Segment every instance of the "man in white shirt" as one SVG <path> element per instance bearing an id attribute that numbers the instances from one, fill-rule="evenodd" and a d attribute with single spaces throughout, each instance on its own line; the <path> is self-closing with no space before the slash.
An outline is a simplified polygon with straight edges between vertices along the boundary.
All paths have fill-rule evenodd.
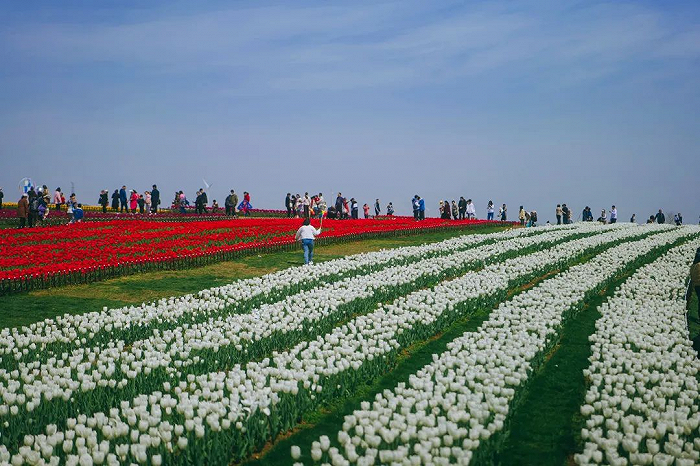
<path id="1" fill-rule="evenodd" d="M 313 264 L 313 260 L 314 238 L 321 234 L 321 228 L 317 229 L 310 225 L 310 218 L 305 218 L 301 227 L 297 231 L 295 237 L 296 241 L 301 241 L 304 254 L 304 260 L 305 264 Z"/>
<path id="2" fill-rule="evenodd" d="M 617 219 L 617 210 L 615 205 L 613 205 L 611 210 L 610 213 L 610 223 L 616 223 Z"/>
<path id="3" fill-rule="evenodd" d="M 475 219 L 475 207 L 471 199 L 468 199 L 467 202 L 466 215 L 467 213 L 467 219 Z"/>

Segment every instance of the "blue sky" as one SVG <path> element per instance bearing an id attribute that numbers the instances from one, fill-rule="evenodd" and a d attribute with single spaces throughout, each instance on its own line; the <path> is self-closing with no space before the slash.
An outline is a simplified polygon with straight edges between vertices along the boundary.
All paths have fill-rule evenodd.
<path id="1" fill-rule="evenodd" d="M 407 214 L 411 195 L 422 194 L 434 214 L 438 200 L 472 197 L 481 216 L 489 199 L 509 205 L 513 215 L 520 203 L 551 220 L 555 204 L 565 202 L 578 212 L 587 204 L 597 212 L 616 203 L 624 219 L 634 212 L 640 220 L 659 209 L 683 212 L 686 222 L 696 223 L 700 212 L 700 118 L 700 2 L 590 2 L 545 0 L 529 2 L 59 2 L 3 2 L 0 7 L 0 182 L 8 198 L 17 197 L 17 183 L 24 175 L 53 188 L 75 182 L 78 198 L 93 204 L 101 188 L 113 189 L 124 184 L 140 191 L 157 182 L 167 198 L 177 188 L 192 195 L 205 178 L 213 185 L 209 196 L 221 201 L 229 187 L 252 192 L 255 207 L 280 208 L 285 192 L 342 192 L 368 204 L 378 197 Z"/>

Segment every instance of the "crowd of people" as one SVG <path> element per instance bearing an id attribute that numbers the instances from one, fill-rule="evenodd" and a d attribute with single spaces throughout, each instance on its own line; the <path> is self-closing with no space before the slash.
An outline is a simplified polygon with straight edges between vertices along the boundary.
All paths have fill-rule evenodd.
<path id="1" fill-rule="evenodd" d="M 322 193 L 309 195 L 306 191 L 304 195 L 287 193 L 284 202 L 288 218 L 319 218 L 326 217 L 332 219 L 359 219 L 359 203 L 354 197 L 348 198 L 339 192 L 336 197 L 334 203 L 329 206 Z M 382 210 L 380 200 L 376 199 L 374 205 L 374 217 L 382 215 Z M 393 204 L 390 201 L 386 207 L 386 216 L 393 216 L 395 212 Z M 370 206 L 366 203 L 362 206 L 364 219 L 370 218 Z"/>
<path id="2" fill-rule="evenodd" d="M 31 186 L 27 192 L 23 193 L 17 204 L 17 214 L 19 221 L 19 228 L 33 227 L 44 221 L 48 216 L 52 205 L 55 210 L 60 210 L 63 205 L 67 205 L 67 212 L 71 218 L 70 223 L 81 222 L 84 216 L 82 204 L 77 202 L 76 195 L 72 193 L 67 200 L 60 187 L 56 188 L 52 198 L 48 186 L 44 185 L 40 187 Z"/>
<path id="3" fill-rule="evenodd" d="M 67 200 L 60 186 L 51 194 L 47 186 L 31 186 L 18 202 L 17 212 L 20 228 L 32 227 L 47 218 L 51 209 L 61 210 L 64 205 L 72 223 L 82 221 L 84 215 L 82 207 L 72 192 Z M 360 215 L 360 204 L 354 196 L 349 198 L 338 192 L 333 202 L 327 203 L 322 193 L 310 194 L 305 191 L 304 195 L 287 193 L 284 202 L 287 218 L 300 218 L 358 219 Z M 161 196 L 156 184 L 141 194 L 135 189 L 127 189 L 126 185 L 114 190 L 110 197 L 108 189 L 102 189 L 97 202 L 104 214 L 111 208 L 114 213 L 156 215 L 161 204 Z M 438 213 L 441 218 L 453 220 L 477 219 L 477 209 L 472 199 L 460 196 L 459 200 L 440 200 L 438 206 Z M 249 216 L 253 207 L 250 193 L 244 190 L 242 200 L 232 188 L 224 201 L 224 212 L 228 217 Z M 585 222 L 614 223 L 618 222 L 618 210 L 614 204 L 610 210 L 602 209 L 596 220 L 590 207 L 586 206 L 581 213 L 580 220 Z M 201 187 L 196 193 L 193 207 L 196 214 L 216 213 L 222 210 L 216 200 L 209 204 L 207 192 Z M 392 201 L 383 207 L 379 199 L 375 199 L 373 206 L 366 202 L 361 206 L 364 219 L 383 215 L 390 216 L 396 215 Z M 489 200 L 485 209 L 485 219 L 490 220 L 508 221 L 507 207 L 504 202 L 496 212 L 495 202 Z M 538 226 L 538 215 L 536 210 L 527 210 L 520 205 L 517 219 L 522 227 Z M 556 204 L 555 215 L 557 225 L 574 223 L 572 211 L 566 203 Z M 416 193 L 410 201 L 415 221 L 420 221 L 426 218 L 426 204 L 424 199 Z M 171 210 L 186 213 L 192 206 L 184 192 L 176 190 L 171 206 Z M 650 215 L 645 223 L 666 223 L 666 216 L 660 208 L 657 213 Z M 683 224 L 682 213 L 675 213 L 672 222 L 677 225 Z M 0 210 L 3 204 L 4 192 L 0 187 Z M 632 214 L 629 222 L 636 223 L 636 214 Z"/>

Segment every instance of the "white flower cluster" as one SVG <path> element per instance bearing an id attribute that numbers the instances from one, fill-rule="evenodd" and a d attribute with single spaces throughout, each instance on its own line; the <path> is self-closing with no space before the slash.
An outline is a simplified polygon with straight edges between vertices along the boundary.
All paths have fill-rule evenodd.
<path id="1" fill-rule="evenodd" d="M 437 320 L 441 312 L 451 312 L 460 301 L 476 296 L 487 296 L 504 287 L 515 278 L 562 263 L 566 257 L 577 257 L 596 246 L 633 238 L 646 232 L 664 231 L 663 226 L 649 229 L 607 229 L 610 233 L 581 239 L 515 260 L 507 260 L 435 287 L 433 292 L 420 291 L 395 301 L 392 306 L 380 306 L 374 313 L 358 317 L 322 338 L 301 344 L 289 351 L 225 372 L 216 372 L 200 376 L 189 374 L 177 383 L 164 383 L 161 390 L 154 390 L 108 411 L 68 419 L 63 430 L 48 425 L 44 434 L 25 436 L 22 446 L 14 454 L 0 446 L 0 460 L 10 460 L 19 464 L 23 461 L 39 463 L 62 451 L 68 461 L 97 460 L 116 462 L 162 459 L 187 447 L 198 448 L 196 440 L 205 435 L 229 435 L 234 448 L 245 439 L 247 446 L 259 440 L 256 431 L 261 416 L 270 417 L 269 422 L 283 418 L 293 421 L 316 396 L 322 397 L 343 386 L 351 386 L 365 366 L 420 336 L 419 331 Z M 484 327 L 485 340 L 476 342 L 482 353 L 472 366 L 485 365 L 488 370 L 498 367 L 505 358 L 486 350 L 513 333 L 518 345 L 508 347 L 523 359 L 530 360 L 535 337 L 544 337 L 540 331 L 554 315 L 553 311 L 530 323 L 526 305 L 533 301 L 539 311 L 542 297 L 535 293 L 539 286 L 510 302 L 513 309 L 500 308 Z M 643 253 L 689 233 L 683 230 L 672 230 L 608 250 L 589 263 L 570 269 L 565 282 L 572 289 L 564 292 L 563 304 L 582 300 L 585 286 L 598 282 Z M 486 386 L 490 383 L 485 370 L 477 369 L 474 380 Z M 519 381 L 517 368 L 515 374 L 506 374 L 506 381 Z M 465 358 L 455 343 L 450 354 Z M 490 404 L 480 404 L 478 409 L 487 414 Z M 461 360 L 464 370 L 471 365 Z M 502 274 L 509 278 L 504 281 L 498 277 Z M 485 400 L 482 391 L 478 400 Z M 441 311 L 433 313 L 433 306 Z"/>
<path id="2" fill-rule="evenodd" d="M 376 396 L 374 403 L 364 402 L 362 408 L 347 416 L 337 437 L 339 447 L 331 447 L 325 438 L 311 444 L 311 456 L 316 461 L 329 461 L 333 464 L 351 464 L 368 465 L 377 463 L 418 464 L 468 464 L 472 459 L 475 450 L 503 428 L 512 402 L 519 388 L 527 379 L 532 366 L 554 340 L 567 314 L 573 312 L 591 292 L 595 292 L 616 274 L 650 251 L 694 232 L 687 230 L 666 232 L 610 249 L 587 262 L 573 267 L 499 306 L 476 332 L 466 333 L 449 344 L 448 350 L 411 377 L 408 384 L 401 383 L 393 390 L 387 390 Z"/>
<path id="3" fill-rule="evenodd" d="M 612 298 L 600 307 L 601 317 L 596 323 L 596 332 L 589 338 L 592 343 L 591 366 L 583 372 L 590 383 L 581 411 L 586 423 L 580 434 L 586 445 L 582 453 L 575 455 L 577 464 L 644 465 L 700 465 L 700 363 L 689 339 L 686 325 L 684 291 L 690 263 L 700 242 L 691 242 L 672 250 L 652 263 L 641 268 L 620 287 Z"/>
<path id="4" fill-rule="evenodd" d="M 46 345 L 58 343 L 73 344 L 78 341 L 84 345 L 99 337 L 105 337 L 110 340 L 113 333 L 141 330 L 153 324 L 160 329 L 164 323 L 176 323 L 184 317 L 188 322 L 195 316 L 206 316 L 219 313 L 238 306 L 257 297 L 265 297 L 290 290 L 299 291 L 311 284 L 320 283 L 360 271 L 369 271 L 391 265 L 407 264 L 425 257 L 448 255 L 487 241 L 500 241 L 513 238 L 543 234 L 543 229 L 514 229 L 493 234 L 481 234 L 465 235 L 435 243 L 359 254 L 302 267 L 292 267 L 262 276 L 239 280 L 230 284 L 201 291 L 195 295 L 165 298 L 150 303 L 77 315 L 68 314 L 24 327 L 0 330 L 0 355 L 12 355 L 19 359 L 30 350 L 42 349 Z"/>
<path id="5" fill-rule="evenodd" d="M 72 351 L 59 354 L 25 348 L 26 355 L 9 369 L 0 369 L 0 395 L 9 407 L 25 408 L 30 414 L 44 400 L 61 399 L 69 401 L 75 391 L 88 392 L 98 387 L 121 388 L 140 375 L 148 376 L 157 369 L 167 369 L 170 376 L 177 379 L 194 363 L 201 363 L 210 370 L 219 365 L 224 350 L 233 352 L 235 356 L 241 356 L 251 343 L 258 343 L 280 349 L 287 341 L 284 337 L 292 332 L 306 330 L 304 337 L 309 338 L 314 323 L 331 318 L 331 323 L 344 316 L 337 311 L 344 306 L 364 298 L 369 298 L 384 290 L 393 290 L 406 285 L 413 288 L 420 284 L 420 279 L 436 276 L 450 270 L 479 265 L 490 257 L 518 251 L 534 245 L 544 245 L 578 233 L 575 229 L 547 231 L 536 236 L 528 235 L 428 259 L 414 264 L 388 267 L 366 275 L 356 276 L 289 296 L 278 302 L 267 304 L 246 314 L 235 314 L 194 325 L 186 325 L 162 331 L 156 328 L 149 338 L 138 341 L 110 340 L 106 345 L 74 347 Z M 610 241 L 632 235 L 644 234 L 646 230 L 623 228 L 599 230 L 593 231 L 611 231 L 610 235 L 593 235 L 592 243 L 584 242 L 588 247 L 601 241 Z M 510 260 L 508 268 L 522 268 L 521 261 Z M 494 273 L 494 283 L 504 284 L 495 278 L 503 271 L 499 268 Z M 18 409 L 10 409 L 11 414 L 24 412 Z M 276 338 L 280 343 L 267 342 Z M 206 349 L 208 358 L 201 356 Z M 484 286 L 481 292 L 489 288 Z"/>

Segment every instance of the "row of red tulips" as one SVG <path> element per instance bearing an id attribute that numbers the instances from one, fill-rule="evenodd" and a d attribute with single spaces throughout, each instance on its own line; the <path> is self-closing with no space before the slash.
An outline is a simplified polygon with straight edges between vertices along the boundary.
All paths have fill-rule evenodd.
<path id="1" fill-rule="evenodd" d="M 193 222 L 165 223 L 143 220 L 96 222 L 38 229 L 6 230 L 0 232 L 0 294 L 68 284 L 85 283 L 126 274 L 154 270 L 187 268 L 235 258 L 246 254 L 270 251 L 290 250 L 298 247 L 293 236 L 301 221 L 297 219 L 245 219 Z M 319 244 L 370 237 L 412 234 L 427 230 L 459 228 L 474 228 L 495 223 L 484 221 L 452 221 L 437 219 L 414 222 L 412 218 L 396 217 L 389 220 L 324 220 L 324 234 L 317 239 Z"/>

